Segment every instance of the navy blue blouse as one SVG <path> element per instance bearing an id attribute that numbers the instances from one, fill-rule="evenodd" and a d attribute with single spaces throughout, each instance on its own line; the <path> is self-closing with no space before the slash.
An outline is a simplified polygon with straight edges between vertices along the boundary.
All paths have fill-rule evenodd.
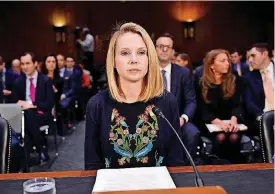
<path id="1" fill-rule="evenodd" d="M 155 98 L 145 103 L 140 102 L 135 105 L 142 107 L 140 110 L 145 107 L 144 114 L 133 115 L 134 111 L 126 115 L 125 109 L 129 108 L 129 104 L 119 103 L 110 97 L 109 90 L 105 90 L 91 98 L 88 103 L 86 111 L 85 155 L 85 169 L 89 170 L 105 168 L 118 168 L 150 166 L 178 166 L 183 165 L 183 150 L 176 136 L 165 120 L 156 117 L 152 111 L 152 107 L 156 106 L 161 109 L 163 113 L 179 134 L 181 136 L 180 131 L 178 105 L 176 98 L 170 92 L 165 92 L 162 97 Z M 136 126 L 132 129 L 134 125 L 127 123 L 127 116 L 131 116 L 131 120 L 137 118 Z M 124 112 L 124 116 L 119 114 Z M 156 162 L 152 162 L 154 157 Z"/>

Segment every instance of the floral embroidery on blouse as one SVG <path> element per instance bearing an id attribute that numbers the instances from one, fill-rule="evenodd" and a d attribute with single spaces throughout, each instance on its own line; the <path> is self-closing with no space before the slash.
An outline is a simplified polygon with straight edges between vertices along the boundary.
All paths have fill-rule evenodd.
<path id="1" fill-rule="evenodd" d="M 152 150 L 153 146 L 153 142 L 157 140 L 158 132 L 159 128 L 156 115 L 153 113 L 152 109 L 155 105 L 148 105 L 145 110 L 144 113 L 138 116 L 138 121 L 136 125 L 136 131 L 133 135 L 129 133 L 129 127 L 126 122 L 126 118 L 120 115 L 117 109 L 114 108 L 112 111 L 111 120 L 111 128 L 109 134 L 109 139 L 110 143 L 114 145 L 114 151 L 122 157 L 116 160 L 121 167 L 122 166 L 127 163 L 130 163 L 130 158 L 135 158 L 137 162 L 148 163 L 149 158 L 148 153 Z M 159 157 L 157 160 L 157 153 L 155 157 L 156 161 L 156 165 L 160 165 L 162 163 L 163 157 Z"/>

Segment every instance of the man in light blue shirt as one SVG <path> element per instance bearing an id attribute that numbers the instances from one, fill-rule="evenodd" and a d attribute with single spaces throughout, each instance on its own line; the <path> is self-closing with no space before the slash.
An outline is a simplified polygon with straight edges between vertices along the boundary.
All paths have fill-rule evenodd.
<path id="1" fill-rule="evenodd" d="M 63 78 L 64 77 L 64 73 L 66 68 L 65 62 L 65 58 L 62 54 L 58 54 L 57 57 L 58 64 L 59 72 L 60 77 Z"/>

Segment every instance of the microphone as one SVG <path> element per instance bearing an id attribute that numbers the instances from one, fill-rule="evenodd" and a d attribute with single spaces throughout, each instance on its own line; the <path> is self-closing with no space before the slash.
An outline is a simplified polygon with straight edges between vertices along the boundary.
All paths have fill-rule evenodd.
<path id="1" fill-rule="evenodd" d="M 174 128 L 164 115 L 158 107 L 153 107 L 152 110 L 155 115 L 164 119 L 168 124 L 176 135 L 182 146 L 187 157 L 193 168 L 195 175 L 195 183 L 197 187 L 203 187 L 204 185 L 204 183 L 201 177 L 200 176 L 195 164 L 190 154 L 185 146 L 182 141 L 178 134 Z"/>

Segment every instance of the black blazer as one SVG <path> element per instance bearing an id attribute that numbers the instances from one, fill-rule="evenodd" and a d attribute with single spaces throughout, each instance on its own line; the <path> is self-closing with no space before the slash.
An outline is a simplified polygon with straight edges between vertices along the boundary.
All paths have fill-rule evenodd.
<path id="1" fill-rule="evenodd" d="M 6 90 L 8 90 L 12 91 L 13 83 L 14 83 L 16 79 L 16 75 L 12 72 L 8 70 L 5 72 L 5 80 Z"/>
<path id="2" fill-rule="evenodd" d="M 249 66 L 245 63 L 241 62 L 240 64 L 241 72 L 243 76 L 249 72 Z M 237 67 L 237 65 L 232 63 L 232 72 L 233 74 L 238 76 Z"/>
<path id="3" fill-rule="evenodd" d="M 250 72 L 245 75 L 245 89 L 244 96 L 246 108 L 246 110 L 249 116 L 250 116 L 254 119 L 262 114 L 265 106 L 265 96 L 264 92 L 263 83 L 260 71 L 259 70 L 255 70 Z M 275 66 L 273 62 L 271 61 L 273 64 L 273 71 L 275 71 Z M 275 80 L 275 73 L 272 75 L 274 80 Z"/>
<path id="4" fill-rule="evenodd" d="M 5 75 L 5 89 L 11 91 L 12 91 L 12 88 L 14 83 L 16 79 L 16 75 L 11 71 L 10 70 L 6 70 Z M 11 94 L 10 96 L 5 96 L 1 93 L 1 101 L 2 103 L 4 98 L 6 103 L 10 103 L 12 100 Z"/>
<path id="5" fill-rule="evenodd" d="M 196 109 L 197 105 L 196 100 L 196 96 L 194 88 L 192 79 L 191 78 L 190 70 L 188 68 L 179 66 L 174 64 L 172 64 L 171 73 L 171 91 L 177 99 L 178 100 L 179 110 L 180 115 L 185 114 L 188 116 L 190 121 L 193 119 Z"/>
<path id="6" fill-rule="evenodd" d="M 52 82 L 48 77 L 42 74 L 38 73 L 37 83 L 36 90 L 36 95 L 34 105 L 36 105 L 38 110 L 40 110 L 44 112 L 50 112 L 54 105 L 54 94 Z M 16 103 L 20 100 L 26 100 L 26 79 L 27 79 L 26 75 L 22 75 L 15 81 L 12 92 L 12 99 L 14 103 Z"/>

